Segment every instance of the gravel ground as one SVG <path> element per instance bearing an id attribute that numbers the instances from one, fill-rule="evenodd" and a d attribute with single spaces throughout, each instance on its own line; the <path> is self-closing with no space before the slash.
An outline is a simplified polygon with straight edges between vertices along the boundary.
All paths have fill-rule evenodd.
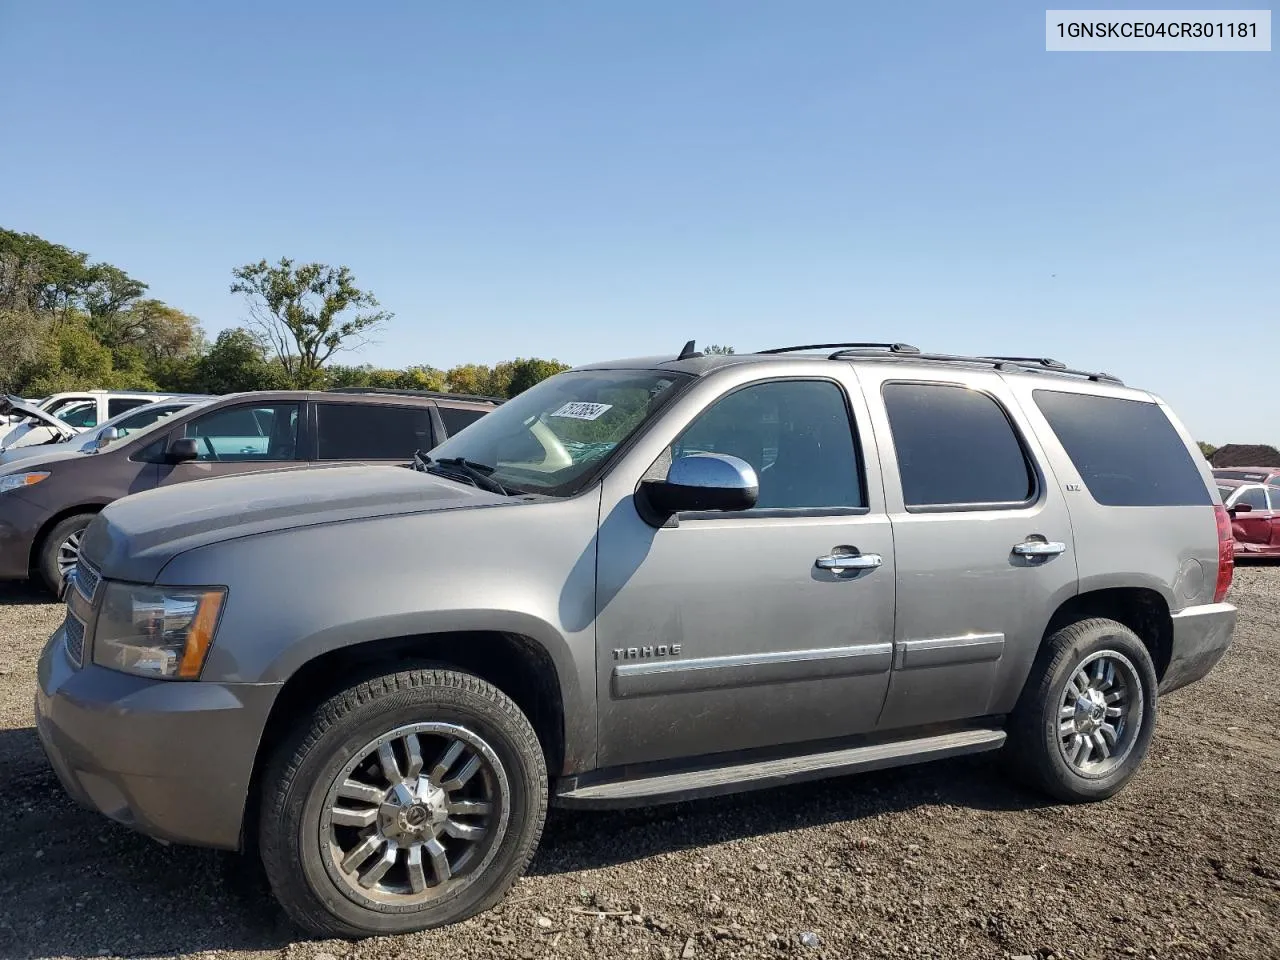
<path id="1" fill-rule="evenodd" d="M 1164 699 L 1155 744 L 1140 776 L 1123 794 L 1103 804 L 1073 807 L 1055 805 L 1004 780 L 996 757 L 986 756 L 645 811 L 610 814 L 553 812 L 531 871 L 496 910 L 448 930 L 356 943 L 303 941 L 272 904 L 252 866 L 236 856 L 163 847 L 77 808 L 65 798 L 39 749 L 29 713 L 38 650 L 59 619 L 59 609 L 31 591 L 0 586 L 0 632 L 10 649 L 0 673 L 0 957 L 186 956 L 334 960 L 338 958 L 641 957 L 646 958 L 803 957 L 1280 957 L 1280 692 L 1280 567 L 1249 567 L 1238 571 L 1232 598 L 1242 609 L 1236 643 L 1208 679 Z"/>

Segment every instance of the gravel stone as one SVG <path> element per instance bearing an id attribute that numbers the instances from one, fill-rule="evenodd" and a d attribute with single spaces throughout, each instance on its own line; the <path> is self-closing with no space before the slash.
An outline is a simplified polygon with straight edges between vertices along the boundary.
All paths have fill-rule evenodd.
<path id="1" fill-rule="evenodd" d="M 495 909 L 450 928 L 359 942 L 308 942 L 282 917 L 253 862 L 228 853 L 161 846 L 78 807 L 65 797 L 39 746 L 30 715 L 38 653 L 61 619 L 61 608 L 33 589 L 0 584 L 0 630 L 8 672 L 0 678 L 0 959 L 108 956 L 225 960 L 502 960 L 518 957 L 695 959 L 813 957 L 1080 960 L 1133 957 L 1181 960 L 1280 958 L 1280 565 L 1239 568 L 1230 600 L 1241 608 L 1235 644 L 1206 680 L 1161 699 L 1156 741 L 1140 774 L 1121 795 L 1100 804 L 1061 806 L 1004 778 L 998 756 L 986 755 L 672 806 L 608 813 L 553 811 L 530 871 Z M 801 936 L 817 931 L 819 943 L 806 949 Z"/>

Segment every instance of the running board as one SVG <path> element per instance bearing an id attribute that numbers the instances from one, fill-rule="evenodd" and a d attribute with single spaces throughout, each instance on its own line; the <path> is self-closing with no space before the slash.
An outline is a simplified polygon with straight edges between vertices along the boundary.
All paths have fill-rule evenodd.
<path id="1" fill-rule="evenodd" d="M 580 778 L 567 778 L 553 796 L 554 805 L 578 808 L 618 808 L 673 802 L 755 790 L 838 775 L 868 771 L 999 749 L 1007 738 L 1003 729 L 969 729 L 919 738 L 851 747 L 818 753 L 712 767 L 665 772 L 638 778 L 581 783 Z"/>

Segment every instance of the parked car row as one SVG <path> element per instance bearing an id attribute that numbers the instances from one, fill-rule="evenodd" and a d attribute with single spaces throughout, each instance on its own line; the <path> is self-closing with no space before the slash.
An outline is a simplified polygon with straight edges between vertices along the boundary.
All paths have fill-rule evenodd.
<path id="1" fill-rule="evenodd" d="M 100 394 L 43 406 L 0 397 L 0 412 L 22 418 L 8 430 L 24 439 L 46 430 L 44 443 L 13 446 L 0 454 L 0 579 L 23 579 L 34 573 L 53 591 L 60 593 L 65 577 L 78 560 L 82 533 L 95 514 L 112 501 L 137 492 L 186 482 L 263 470 L 300 469 L 348 462 L 409 464 L 416 450 L 426 451 L 495 408 L 499 401 L 489 398 L 396 391 L 278 391 L 212 397 L 168 397 L 158 400 L 142 395 Z M 77 432 L 54 414 L 92 403 L 95 415 L 81 417 L 88 427 L 98 414 L 116 413 L 96 430 Z"/>

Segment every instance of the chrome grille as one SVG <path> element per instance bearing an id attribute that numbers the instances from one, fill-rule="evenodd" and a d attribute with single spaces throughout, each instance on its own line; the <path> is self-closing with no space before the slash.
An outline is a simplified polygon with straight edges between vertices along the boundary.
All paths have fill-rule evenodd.
<path id="1" fill-rule="evenodd" d="M 87 599 L 92 601 L 101 578 L 99 574 L 81 560 L 71 571 L 70 577 L 75 588 Z"/>
<path id="2" fill-rule="evenodd" d="M 64 630 L 66 649 L 71 660 L 78 666 L 82 666 L 85 635 L 85 626 L 81 621 L 68 611 L 64 621 Z"/>

